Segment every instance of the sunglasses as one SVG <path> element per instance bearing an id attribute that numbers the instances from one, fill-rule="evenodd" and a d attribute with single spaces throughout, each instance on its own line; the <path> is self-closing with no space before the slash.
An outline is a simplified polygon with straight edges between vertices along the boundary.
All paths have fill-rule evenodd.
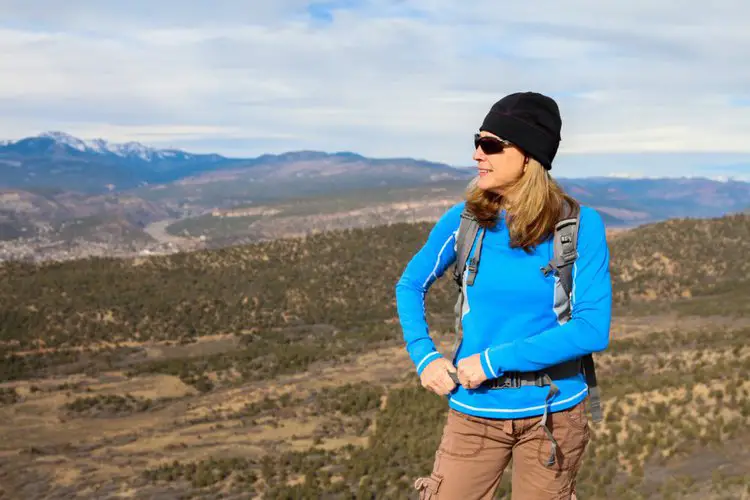
<path id="1" fill-rule="evenodd" d="M 488 155 L 502 153 L 505 148 L 512 147 L 512 143 L 507 141 L 488 136 L 482 136 L 477 132 L 474 136 L 474 148 L 481 147 L 483 152 Z"/>

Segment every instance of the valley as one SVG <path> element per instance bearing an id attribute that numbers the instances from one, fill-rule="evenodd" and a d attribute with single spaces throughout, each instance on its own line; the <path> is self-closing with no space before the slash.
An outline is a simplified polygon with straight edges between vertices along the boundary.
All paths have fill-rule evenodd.
<path id="1" fill-rule="evenodd" d="M 411 498 L 413 478 L 429 470 L 446 410 L 445 400 L 420 388 L 402 344 L 391 289 L 409 255 L 420 245 L 431 225 L 426 222 L 324 232 L 301 239 L 288 239 L 169 255 L 32 264 L 10 262 L 0 266 L 4 357 L 0 379 L 0 489 L 10 498 Z M 750 237 L 750 217 L 737 215 L 709 220 L 675 220 L 610 234 L 615 311 L 610 348 L 596 357 L 606 419 L 590 426 L 593 438 L 579 482 L 580 498 L 743 498 L 750 495 L 750 445 L 743 427 L 750 417 L 750 387 L 744 377 L 750 367 L 747 247 Z M 434 286 L 427 298 L 428 322 L 442 352 L 451 346 L 453 285 L 445 278 Z M 496 498 L 509 498 L 509 475 Z"/>
<path id="2" fill-rule="evenodd" d="M 409 158 L 370 158 L 349 152 L 295 151 L 252 158 L 228 158 L 214 154 L 195 154 L 177 150 L 152 148 L 138 143 L 114 144 L 102 139 L 82 140 L 59 131 L 0 144 L 0 262 L 14 260 L 38 262 L 72 260 L 91 257 L 129 257 L 221 248 L 280 238 L 293 238 L 324 231 L 436 220 L 449 205 L 459 201 L 475 170 Z M 610 229 L 615 230 L 676 218 L 706 218 L 741 212 L 750 208 L 750 182 L 699 178 L 627 179 L 616 177 L 561 178 L 557 181 L 581 202 L 597 209 Z"/>
<path id="3" fill-rule="evenodd" d="M 62 193 L 58 194 L 7 192 L 0 201 L 0 239 L 0 260 L 62 261 L 96 256 L 128 257 L 220 248 L 282 238 L 294 238 L 326 231 L 394 224 L 435 221 L 452 205 L 462 199 L 467 181 L 435 181 L 423 185 L 366 189 L 349 189 L 332 185 L 330 193 L 303 196 L 287 193 L 280 197 L 255 200 L 248 198 L 227 199 L 212 206 L 210 198 L 164 198 L 160 201 L 147 201 L 132 194 L 85 197 Z M 561 184 L 582 202 L 598 210 L 610 230 L 616 231 L 672 218 L 714 217 L 741 210 L 746 199 L 750 199 L 750 183 L 724 183 L 698 179 L 690 181 L 670 179 L 660 181 L 588 179 L 561 179 Z M 667 200 L 661 200 L 667 189 L 681 184 L 680 203 L 676 202 L 673 195 Z"/>

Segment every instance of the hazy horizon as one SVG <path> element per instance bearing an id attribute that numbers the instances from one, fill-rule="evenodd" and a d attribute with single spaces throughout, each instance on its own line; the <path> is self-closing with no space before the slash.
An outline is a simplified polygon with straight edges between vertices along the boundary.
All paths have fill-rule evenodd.
<path id="1" fill-rule="evenodd" d="M 633 153 L 569 153 L 561 152 L 556 157 L 552 172 L 553 177 L 565 178 L 613 177 L 620 178 L 704 178 L 721 181 L 732 180 L 750 182 L 750 155 L 735 153 L 686 152 L 682 153 L 659 152 Z M 321 149 L 292 150 L 276 152 L 265 152 L 255 155 L 241 156 L 220 150 L 196 150 L 188 148 L 179 148 L 188 153 L 201 154 L 209 153 L 221 155 L 231 159 L 251 159 L 267 154 L 278 154 L 302 152 L 318 152 L 328 154 L 357 154 L 374 159 L 388 159 L 396 157 L 370 156 L 351 150 L 328 151 Z M 459 169 L 470 169 L 475 167 L 470 163 L 453 164 L 444 162 L 439 159 L 420 157 L 398 157 L 445 164 Z M 75 137 L 85 141 L 103 139 L 113 144 L 121 144 L 110 141 L 105 137 Z M 668 173 L 663 173 L 663 167 L 670 164 L 679 166 Z M 158 148 L 158 145 L 141 141 L 144 146 Z M 29 136 L 34 137 L 51 132 L 66 132 L 62 131 L 47 131 Z M 26 137 L 14 137 L 6 141 L 17 141 Z M 1 146 L 4 139 L 0 139 Z"/>
<path id="2" fill-rule="evenodd" d="M 509 92 L 532 89 L 549 94 L 559 102 L 564 121 L 556 174 L 563 176 L 624 175 L 750 177 L 750 70 L 742 63 L 750 47 L 750 33 L 744 25 L 750 4 L 736 0 L 713 1 L 709 10 L 664 1 L 617 4 L 580 0 L 564 5 L 548 0 L 531 4 L 511 4 L 499 9 L 489 0 L 460 5 L 442 0 L 342 0 L 326 1 L 278 0 L 252 3 L 224 0 L 211 3 L 162 1 L 156 6 L 141 0 L 122 6 L 88 0 L 59 3 L 48 0 L 32 0 L 5 5 L 0 28 L 1 70 L 0 101 L 5 119 L 0 125 L 0 137 L 15 139 L 57 129 L 81 138 L 102 137 L 113 142 L 138 141 L 156 147 L 246 157 L 300 150 L 353 151 L 368 157 L 410 157 L 460 166 L 471 165 L 471 137 L 492 103 Z"/>

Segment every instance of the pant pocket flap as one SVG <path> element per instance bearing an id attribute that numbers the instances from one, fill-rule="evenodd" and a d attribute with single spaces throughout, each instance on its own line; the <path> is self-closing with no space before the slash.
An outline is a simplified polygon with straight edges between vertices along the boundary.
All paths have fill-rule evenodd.
<path id="1" fill-rule="evenodd" d="M 443 479 L 441 475 L 434 473 L 427 477 L 420 477 L 415 481 L 414 485 L 417 490 L 426 490 L 433 494 L 436 494 Z"/>

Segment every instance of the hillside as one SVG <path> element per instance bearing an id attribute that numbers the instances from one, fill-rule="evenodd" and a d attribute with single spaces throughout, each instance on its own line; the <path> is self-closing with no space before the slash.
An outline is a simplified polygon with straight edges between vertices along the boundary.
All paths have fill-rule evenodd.
<path id="1" fill-rule="evenodd" d="M 623 306 L 639 304 L 645 309 L 662 308 L 665 301 L 672 309 L 696 312 L 696 308 L 704 308 L 718 314 L 731 314 L 736 311 L 750 313 L 750 307 L 747 299 L 749 290 L 747 277 L 750 272 L 750 265 L 745 257 L 750 250 L 750 216 L 746 214 L 737 214 L 715 219 L 675 219 L 643 227 L 631 232 L 625 232 L 613 242 L 612 251 L 614 255 L 613 272 L 613 285 L 615 289 L 615 302 Z M 649 308 L 648 304 L 653 302 L 659 304 Z"/>
<path id="2" fill-rule="evenodd" d="M 154 247 L 160 244 L 145 231 L 148 224 L 176 215 L 171 209 L 130 196 L 114 194 L 94 196 L 84 196 L 76 193 L 42 189 L 33 191 L 13 190 L 0 191 L 0 261 L 8 259 L 35 259 L 76 258 L 94 255 L 131 255 L 145 247 Z"/>
<path id="3" fill-rule="evenodd" d="M 402 224 L 324 233 L 293 240 L 280 240 L 253 245 L 132 260 L 92 259 L 45 265 L 9 263 L 0 268 L 0 298 L 5 305 L 3 340 L 16 340 L 28 347 L 27 329 L 31 327 L 48 346 L 61 347 L 96 341 L 125 340 L 155 338 L 160 340 L 190 338 L 211 333 L 237 333 L 251 325 L 259 329 L 284 327 L 293 324 L 333 324 L 342 329 L 366 320 L 387 320 L 395 316 L 391 289 L 411 254 L 418 248 L 432 225 L 428 222 L 414 225 Z M 659 300 L 676 305 L 683 298 L 725 293 L 745 281 L 749 264 L 743 257 L 750 249 L 750 216 L 734 215 L 712 220 L 674 220 L 647 226 L 625 233 L 611 242 L 613 280 L 615 284 L 615 305 L 622 306 Z M 449 310 L 453 291 L 448 283 L 441 283 L 430 296 L 438 310 Z M 75 320 L 62 311 L 78 311 Z"/>
<path id="4" fill-rule="evenodd" d="M 333 196 L 314 196 L 241 205 L 179 220 L 167 227 L 167 231 L 174 236 L 194 238 L 203 236 L 211 247 L 315 232 L 399 222 L 435 221 L 447 207 L 461 199 L 466 182 L 445 181 L 423 186 L 354 190 Z M 710 181 L 703 179 L 621 179 L 590 178 L 586 179 L 560 179 L 562 186 L 582 202 L 597 209 L 608 227 L 614 228 L 627 227 L 678 217 L 714 217 L 741 210 L 750 194 L 750 183 Z"/>
<path id="5" fill-rule="evenodd" d="M 17 495 L 27 498 L 76 491 L 163 497 L 189 492 L 207 498 L 242 498 L 242 491 L 265 492 L 265 498 L 372 498 L 405 498 L 414 476 L 430 466 L 446 402 L 419 388 L 402 348 L 392 289 L 405 263 L 426 237 L 430 222 L 325 233 L 304 238 L 166 256 L 131 259 L 95 259 L 38 265 L 9 262 L 0 267 L 0 321 L 5 358 L 0 375 L 3 402 L 0 406 L 0 475 Z M 750 215 L 738 215 L 708 220 L 675 220 L 630 230 L 613 237 L 610 243 L 616 307 L 612 347 L 598 358 L 607 422 L 596 427 L 579 488 L 583 498 L 721 498 L 720 492 L 737 499 L 750 485 L 750 445 L 742 424 L 750 415 L 750 387 L 745 378 L 750 362 L 746 261 Z M 442 349 L 451 343 L 453 284 L 444 278 L 428 294 L 427 316 Z M 49 464 L 66 463 L 70 473 L 61 480 Z M 505 480 L 498 499 L 510 490 Z"/>

